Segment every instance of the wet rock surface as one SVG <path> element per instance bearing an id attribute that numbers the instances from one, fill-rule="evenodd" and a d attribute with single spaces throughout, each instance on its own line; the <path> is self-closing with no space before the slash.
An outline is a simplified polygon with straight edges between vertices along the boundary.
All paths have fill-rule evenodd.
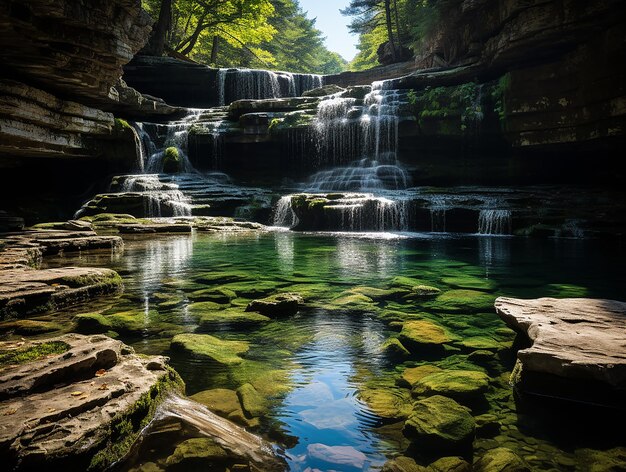
<path id="1" fill-rule="evenodd" d="M 167 393 L 181 390 L 182 382 L 176 373 L 167 366 L 167 359 L 159 356 L 141 358 L 121 342 L 101 335 L 89 336 L 73 334 L 42 341 L 0 344 L 3 361 L 8 354 L 20 351 L 7 362 L 2 362 L 0 373 L 0 456 L 18 470 L 46 465 L 61 464 L 72 467 L 102 469 L 120 459 L 128 450 L 143 428 L 152 418 L 157 406 Z M 45 348 L 58 343 L 63 347 L 62 352 L 47 354 Z"/>

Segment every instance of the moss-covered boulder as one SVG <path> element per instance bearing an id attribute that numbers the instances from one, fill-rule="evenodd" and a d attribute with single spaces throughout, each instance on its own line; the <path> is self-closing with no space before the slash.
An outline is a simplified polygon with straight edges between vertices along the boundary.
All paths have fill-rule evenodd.
<path id="1" fill-rule="evenodd" d="M 253 385 L 246 383 L 238 388 L 236 392 L 243 410 L 247 417 L 251 418 L 264 416 L 268 411 L 268 405 L 266 399 L 257 391 Z"/>
<path id="2" fill-rule="evenodd" d="M 473 464 L 473 472 L 531 472 L 529 466 L 519 456 L 509 449 L 501 447 L 488 451 Z"/>
<path id="3" fill-rule="evenodd" d="M 472 472 L 472 466 L 466 461 L 461 457 L 455 456 L 457 457 L 444 457 L 437 460 L 429 465 L 426 470 L 429 472 Z"/>
<path id="4" fill-rule="evenodd" d="M 204 468 L 224 464 L 228 461 L 229 457 L 226 451 L 210 438 L 193 438 L 184 441 L 178 444 L 174 452 L 166 461 L 166 466 L 168 471 L 181 471 L 194 470 L 197 468 Z"/>
<path id="5" fill-rule="evenodd" d="M 241 408 L 240 402 L 236 392 L 233 390 L 218 388 L 199 392 L 189 397 L 190 398 L 206 406 L 215 413 L 223 417 L 228 417 L 233 412 Z"/>
<path id="6" fill-rule="evenodd" d="M 404 295 L 410 294 L 410 290 L 398 287 L 386 289 L 364 286 L 360 286 L 350 289 L 349 293 L 359 294 L 364 296 L 374 301 L 381 301 L 400 298 Z"/>
<path id="7" fill-rule="evenodd" d="M 404 346 L 398 338 L 390 338 L 384 342 L 381 347 L 381 351 L 387 356 L 391 359 L 402 359 L 410 356 L 411 353 Z"/>
<path id="8" fill-rule="evenodd" d="M 411 402 L 410 397 L 406 391 L 390 388 L 379 388 L 369 389 L 365 388 L 359 392 L 359 396 L 376 415 L 384 419 L 393 420 L 399 420 L 406 419 L 411 412 Z"/>
<path id="9" fill-rule="evenodd" d="M 453 276 L 441 278 L 443 283 L 457 289 L 464 289 L 484 291 L 493 291 L 497 288 L 497 284 L 492 279 L 481 278 L 469 275 L 457 275 Z"/>
<path id="10" fill-rule="evenodd" d="M 403 387 L 412 388 L 418 381 L 427 376 L 442 371 L 442 369 L 436 366 L 428 364 L 423 365 L 411 368 L 406 368 L 399 379 L 397 380 L 397 384 Z"/>
<path id="11" fill-rule="evenodd" d="M 92 334 L 103 333 L 112 330 L 112 324 L 104 315 L 97 313 L 83 313 L 85 314 L 80 314 L 74 317 L 74 321 L 76 324 L 75 331 L 82 334 Z"/>
<path id="12" fill-rule="evenodd" d="M 416 463 L 414 459 L 409 457 L 404 456 L 400 456 L 390 460 L 385 463 L 382 468 L 380 472 L 426 472 L 427 468 L 420 465 Z"/>
<path id="13" fill-rule="evenodd" d="M 453 341 L 452 335 L 443 327 L 431 321 L 425 320 L 410 320 L 404 322 L 398 338 L 402 344 L 411 352 L 429 351 L 437 351 L 442 350 L 444 344 Z"/>
<path id="14" fill-rule="evenodd" d="M 169 147 L 165 149 L 162 162 L 163 168 L 163 172 L 168 173 L 179 173 L 182 169 L 182 157 L 178 148 L 174 147 Z"/>
<path id="15" fill-rule="evenodd" d="M 466 408 L 460 405 L 452 399 L 440 395 L 436 395 L 415 402 L 412 413 L 405 423 L 403 433 L 419 448 L 425 450 L 443 450 L 447 452 L 460 451 L 469 446 L 474 438 L 475 426 L 474 420 Z"/>
<path id="16" fill-rule="evenodd" d="M 63 330 L 64 326 L 60 323 L 49 321 L 44 321 L 24 319 L 25 320 L 19 320 L 0 323 L 0 333 L 11 333 L 19 335 L 29 336 L 49 333 L 51 332 Z"/>
<path id="17" fill-rule="evenodd" d="M 170 346 L 172 350 L 182 352 L 195 357 L 209 360 L 221 365 L 230 366 L 239 364 L 244 360 L 239 356 L 249 351 L 249 343 L 245 341 L 233 341 L 223 340 L 213 336 L 200 334 L 178 334 L 172 340 Z"/>
<path id="18" fill-rule="evenodd" d="M 443 370 L 423 377 L 415 383 L 412 391 L 413 395 L 421 397 L 422 396 L 441 395 L 449 397 L 461 403 L 473 402 L 482 398 L 488 389 L 489 385 L 489 378 L 485 373 L 477 371 L 455 370 Z"/>
<path id="19" fill-rule="evenodd" d="M 267 297 L 262 299 L 254 300 L 246 307 L 246 311 L 256 311 L 266 316 L 273 317 L 288 316 L 296 314 L 301 306 L 304 302 L 303 298 L 297 293 L 282 293 Z"/>
<path id="20" fill-rule="evenodd" d="M 204 302 L 208 301 L 220 304 L 227 304 L 238 296 L 234 291 L 224 287 L 216 287 L 214 288 L 210 288 L 197 290 L 187 294 L 188 299 L 195 302 Z"/>
<path id="21" fill-rule="evenodd" d="M 272 320 L 268 317 L 255 312 L 246 312 L 240 309 L 234 308 L 235 309 L 215 310 L 203 313 L 198 320 L 198 327 L 197 331 L 213 331 L 222 327 L 227 326 L 234 328 L 257 326 Z"/>
<path id="22" fill-rule="evenodd" d="M 454 313 L 477 313 L 489 311 L 492 309 L 495 300 L 495 296 L 478 290 L 471 290 L 460 289 L 443 292 L 433 300 L 423 306 L 435 312 Z"/>

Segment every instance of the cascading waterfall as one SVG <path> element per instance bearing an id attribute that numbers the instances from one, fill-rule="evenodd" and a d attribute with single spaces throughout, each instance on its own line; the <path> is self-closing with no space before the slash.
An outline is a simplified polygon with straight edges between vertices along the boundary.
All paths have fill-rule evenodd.
<path id="1" fill-rule="evenodd" d="M 126 175 L 120 185 L 120 191 L 127 192 L 140 193 L 144 198 L 144 207 L 146 216 L 151 217 L 160 217 L 167 213 L 173 216 L 191 216 L 191 210 L 190 199 L 181 192 L 176 184 L 170 183 L 164 183 L 159 180 L 159 176 L 155 174 Z"/>
<path id="2" fill-rule="evenodd" d="M 291 204 L 291 196 L 284 196 L 279 199 L 274 208 L 273 215 L 273 226 L 282 227 L 286 227 L 290 228 L 294 226 L 298 223 L 298 219 L 295 213 Z"/>
<path id="3" fill-rule="evenodd" d="M 480 211 L 478 221 L 478 233 L 485 235 L 504 235 L 511 234 L 512 221 L 511 220 L 511 210 L 493 209 L 484 209 Z"/>
<path id="4" fill-rule="evenodd" d="M 219 69 L 217 73 L 217 82 L 219 105 L 223 106 L 231 102 L 242 99 L 263 99 L 300 96 L 306 91 L 323 86 L 323 76 L 313 74 L 300 74 L 252 69 Z"/>
<path id="5" fill-rule="evenodd" d="M 328 170 L 321 171 L 313 175 L 307 188 L 308 191 L 321 191 L 401 189 L 409 185 L 408 173 L 398 165 L 397 158 L 400 92 L 396 90 L 386 90 L 384 82 L 375 82 L 370 93 L 366 94 L 362 107 L 357 99 L 336 94 L 321 102 L 313 125 L 316 135 L 318 160 L 323 164 L 338 166 Z"/>
<path id="6" fill-rule="evenodd" d="M 441 196 L 434 196 L 431 201 L 430 209 L 431 225 L 431 232 L 446 232 L 446 212 L 447 208 L 445 199 Z"/>

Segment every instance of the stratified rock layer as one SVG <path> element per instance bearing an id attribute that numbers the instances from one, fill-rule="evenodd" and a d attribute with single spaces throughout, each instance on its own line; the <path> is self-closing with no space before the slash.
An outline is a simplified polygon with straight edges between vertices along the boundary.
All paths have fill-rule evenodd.
<path id="1" fill-rule="evenodd" d="M 21 470 L 50 465 L 75 467 L 74 470 L 103 469 L 124 455 L 154 414 L 156 407 L 168 392 L 181 390 L 182 382 L 176 373 L 166 365 L 167 359 L 162 357 L 140 357 L 122 343 L 102 335 L 90 336 L 71 334 L 62 337 L 28 343 L 1 343 L 0 350 L 3 360 L 13 353 L 14 365 L 2 362 L 0 374 L 0 457 L 11 470 Z M 36 354 L 52 344 L 64 346 L 64 352 L 41 357 Z M 33 360 L 21 361 L 29 356 Z"/>
<path id="2" fill-rule="evenodd" d="M 528 373 L 540 373 L 581 382 L 592 381 L 599 382 L 621 391 L 626 390 L 626 303 L 617 301 L 577 298 L 558 299 L 546 298 L 527 300 L 499 297 L 495 303 L 497 313 L 511 328 L 524 333 L 531 339 L 532 347 L 518 351 L 518 359 L 524 375 Z"/>

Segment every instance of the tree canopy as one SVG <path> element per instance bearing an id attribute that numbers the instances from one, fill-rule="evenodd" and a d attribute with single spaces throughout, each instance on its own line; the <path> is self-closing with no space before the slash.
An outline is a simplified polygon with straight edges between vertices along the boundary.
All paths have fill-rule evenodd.
<path id="1" fill-rule="evenodd" d="M 344 69 L 347 63 L 342 57 L 326 48 L 322 34 L 315 26 L 315 20 L 307 18 L 296 0 L 143 0 L 144 8 L 157 20 L 148 50 L 152 54 L 169 53 L 173 55 L 182 55 L 194 60 L 217 67 L 255 67 L 307 73 L 336 73 Z"/>

